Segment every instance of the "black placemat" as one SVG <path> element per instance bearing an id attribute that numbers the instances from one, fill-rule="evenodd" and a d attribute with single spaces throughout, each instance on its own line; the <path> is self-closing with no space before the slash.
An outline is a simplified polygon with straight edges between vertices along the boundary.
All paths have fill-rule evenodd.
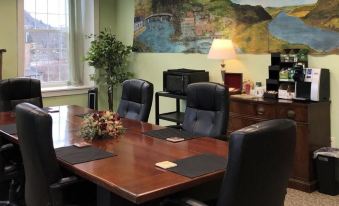
<path id="1" fill-rule="evenodd" d="M 184 138 L 185 140 L 194 139 L 192 138 L 197 138 L 200 136 L 194 135 L 186 131 L 178 129 L 170 128 L 163 128 L 165 129 L 155 130 L 151 130 L 143 133 L 143 134 L 157 138 L 166 140 L 164 139 L 171 137 L 177 137 Z"/>
<path id="2" fill-rule="evenodd" d="M 6 133 L 9 134 L 16 134 L 17 132 L 16 124 L 6 124 L 4 125 L 0 125 L 0 130 L 1 130 Z"/>
<path id="3" fill-rule="evenodd" d="M 89 114 L 90 114 L 95 112 L 87 112 L 89 113 L 77 114 L 75 116 L 83 118 L 85 116 Z"/>
<path id="4" fill-rule="evenodd" d="M 81 148 L 74 146 L 66 146 L 68 147 L 64 147 L 55 149 L 57 157 L 71 164 L 75 164 L 87 162 L 95 160 L 102 159 L 110 157 L 115 156 L 115 154 L 108 152 L 105 151 L 101 149 L 91 146 Z"/>
<path id="5" fill-rule="evenodd" d="M 206 153 L 204 154 L 198 155 L 174 161 L 173 162 L 177 164 L 177 166 L 172 168 L 169 168 L 168 170 L 187 177 L 192 178 L 204 175 L 210 173 L 217 172 L 215 171 L 226 169 L 227 163 L 227 159 L 224 158 L 216 155 Z"/>

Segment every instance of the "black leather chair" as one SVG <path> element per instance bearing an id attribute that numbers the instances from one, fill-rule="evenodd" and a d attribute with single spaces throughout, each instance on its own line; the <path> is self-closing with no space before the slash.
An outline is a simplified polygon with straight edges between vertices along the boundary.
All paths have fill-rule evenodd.
<path id="1" fill-rule="evenodd" d="M 196 135 L 215 137 L 221 137 L 222 135 L 226 135 L 229 113 L 229 96 L 227 88 L 220 84 L 208 82 L 202 82 L 198 83 L 195 83 L 188 85 L 187 92 L 187 97 L 186 108 L 185 112 L 184 121 L 182 125 L 182 129 Z"/>
<path id="2" fill-rule="evenodd" d="M 296 126 L 294 121 L 283 119 L 277 119 L 255 124 L 237 131 L 231 134 L 229 146 L 229 154 L 228 163 L 221 188 L 218 200 L 216 206 L 283 206 L 289 177 L 291 173 L 295 151 L 296 135 Z M 205 206 L 206 204 L 193 199 L 186 198 L 179 201 L 171 200 L 164 201 L 163 205 L 175 205 L 175 201 L 180 205 Z"/>
<path id="3" fill-rule="evenodd" d="M 16 105 L 23 102 L 27 102 L 35 105 L 39 107 L 43 107 L 41 91 L 41 86 L 40 81 L 36 79 L 26 78 L 14 78 L 10 79 L 0 80 L 0 112 L 10 111 L 14 110 Z"/>
<path id="4" fill-rule="evenodd" d="M 43 107 L 40 81 L 35 79 L 27 78 L 13 78 L 0 81 L 0 112 L 13 111 L 16 105 L 23 102 L 28 102 L 38 106 Z M 16 165 L 16 167 L 7 167 L 13 170 L 14 168 L 18 169 L 22 168 L 19 166 L 21 163 L 20 153 L 18 147 L 11 145 L 11 152 L 6 151 L 7 154 L 6 159 L 10 158 L 17 162 L 11 162 L 12 166 Z M 8 141 L 1 139 L 0 142 L 0 146 L 5 145 L 8 149 Z M 11 198 L 10 202 L 14 201 L 13 200 L 13 194 L 10 194 Z M 16 180 L 15 184 L 18 182 L 23 182 L 20 180 Z M 24 173 L 21 171 L 16 171 L 16 173 Z M 14 187 L 12 183 L 10 187 Z"/>
<path id="5" fill-rule="evenodd" d="M 7 158 L 5 153 L 13 149 L 13 144 L 2 144 L 0 148 L 0 183 L 4 188 L 2 189 L 7 191 L 8 192 L 3 191 L 1 192 L 6 193 L 7 199 L 6 201 L 0 201 L 0 205 L 5 206 L 5 205 L 12 206 L 10 205 L 15 205 L 18 203 L 17 194 L 21 191 L 19 181 L 17 180 L 21 179 L 22 181 L 20 170 L 18 165 Z"/>
<path id="6" fill-rule="evenodd" d="M 25 200 L 27 206 L 44 206 L 48 205 L 55 206 L 63 205 L 63 198 L 62 189 L 66 186 L 78 181 L 76 177 L 69 177 L 63 178 L 56 157 L 53 145 L 52 134 L 52 119 L 50 115 L 38 107 L 28 103 L 22 103 L 16 106 L 16 115 L 17 133 L 22 156 L 24 167 L 26 181 L 25 184 Z"/>
<path id="7" fill-rule="evenodd" d="M 131 79 L 123 82 L 122 87 L 122 95 L 120 105 L 119 103 L 118 113 L 121 117 L 147 122 L 148 120 L 153 98 L 153 84 L 147 81 L 139 79 Z"/>

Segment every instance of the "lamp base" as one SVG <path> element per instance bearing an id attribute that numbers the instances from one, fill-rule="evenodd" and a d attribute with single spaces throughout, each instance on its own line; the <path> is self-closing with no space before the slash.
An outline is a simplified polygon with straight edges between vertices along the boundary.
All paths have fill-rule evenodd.
<path id="1" fill-rule="evenodd" d="M 225 77 L 226 71 L 225 70 L 221 70 L 221 74 L 223 83 L 225 82 Z"/>

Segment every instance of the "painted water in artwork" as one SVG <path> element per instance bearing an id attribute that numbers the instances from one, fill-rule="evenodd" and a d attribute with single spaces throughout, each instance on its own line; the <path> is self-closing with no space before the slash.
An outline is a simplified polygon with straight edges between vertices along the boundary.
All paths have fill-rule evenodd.
<path id="1" fill-rule="evenodd" d="M 286 48 L 307 48 L 311 53 L 322 54 L 339 54 L 339 0 L 222 0 L 136 0 L 135 7 L 134 32 L 134 45 L 139 52 L 176 53 L 208 53 L 209 49 L 214 38 L 225 38 L 232 39 L 239 53 L 266 53 L 280 51 Z"/>

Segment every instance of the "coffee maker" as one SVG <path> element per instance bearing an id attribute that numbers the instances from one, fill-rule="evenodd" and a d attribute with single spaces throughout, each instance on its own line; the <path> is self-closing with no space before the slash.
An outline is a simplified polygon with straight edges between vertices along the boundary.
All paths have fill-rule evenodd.
<path id="1" fill-rule="evenodd" d="M 295 99 L 298 100 L 303 100 L 308 101 L 306 100 L 317 101 L 329 101 L 330 97 L 330 76 L 329 69 L 317 68 L 307 68 L 302 71 L 297 72 L 294 74 L 295 86 Z"/>

